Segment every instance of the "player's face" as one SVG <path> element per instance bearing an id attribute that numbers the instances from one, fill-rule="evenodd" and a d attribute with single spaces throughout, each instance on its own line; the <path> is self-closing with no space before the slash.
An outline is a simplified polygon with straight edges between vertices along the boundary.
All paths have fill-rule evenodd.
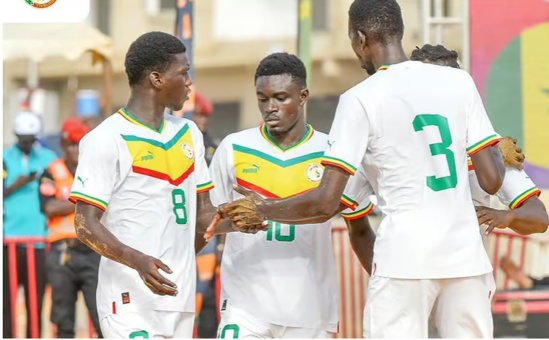
<path id="1" fill-rule="evenodd" d="M 164 106 L 175 111 L 181 110 L 191 91 L 190 87 L 192 84 L 192 80 L 188 72 L 190 68 L 188 59 L 185 53 L 174 55 L 173 59 L 168 68 L 161 76 L 162 77 L 161 96 Z"/>
<path id="2" fill-rule="evenodd" d="M 363 33 L 352 29 L 349 22 L 348 35 L 351 41 L 351 46 L 357 57 L 359 61 L 361 66 L 369 75 L 373 75 L 376 71 L 373 62 L 371 53 L 367 44 L 366 37 Z"/>
<path id="3" fill-rule="evenodd" d="M 19 149 L 25 154 L 30 154 L 31 151 L 33 146 L 36 141 L 36 137 L 33 135 L 18 135 L 17 138 L 18 139 L 17 144 Z"/>
<path id="4" fill-rule="evenodd" d="M 61 147 L 65 155 L 66 162 L 72 165 L 77 165 L 78 161 L 79 150 L 78 143 L 75 143 L 71 141 L 66 138 L 62 138 L 61 141 Z"/>
<path id="5" fill-rule="evenodd" d="M 289 74 L 284 75 L 262 76 L 257 78 L 256 83 L 256 93 L 258 102 L 258 106 L 269 133 L 274 136 L 283 134 L 291 130 L 301 118 L 303 120 L 303 106 L 306 102 L 308 98 L 308 90 L 299 85 L 294 82 Z"/>

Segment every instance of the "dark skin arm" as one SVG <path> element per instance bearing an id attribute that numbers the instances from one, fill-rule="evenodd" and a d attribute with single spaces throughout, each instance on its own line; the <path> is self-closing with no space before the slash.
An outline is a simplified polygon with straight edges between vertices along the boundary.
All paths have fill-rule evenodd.
<path id="1" fill-rule="evenodd" d="M 496 194 L 499 189 L 500 189 L 503 182 L 505 171 L 502 158 L 497 147 L 487 147 L 470 156 L 471 158 L 479 184 L 484 191 L 492 195 Z"/>
<path id="2" fill-rule="evenodd" d="M 150 290 L 157 295 L 166 295 L 177 296 L 177 288 L 175 284 L 162 276 L 157 269 L 161 269 L 167 273 L 172 273 L 171 269 L 160 260 L 145 254 L 122 243 L 104 226 L 99 222 L 103 214 L 103 210 L 84 202 L 78 201 L 76 205 L 75 224 L 76 233 L 80 241 L 81 241 L 100 255 L 125 265 L 138 271 L 141 278 Z"/>
<path id="3" fill-rule="evenodd" d="M 241 187 L 234 189 L 245 196 L 245 199 L 228 203 L 218 207 L 219 213 L 223 216 L 228 216 L 236 222 L 237 227 L 241 228 L 247 225 L 259 224 L 266 220 L 271 220 L 288 224 L 306 224 L 321 223 L 326 221 L 337 214 L 341 208 L 340 200 L 350 175 L 349 173 L 335 166 L 327 165 L 325 168 L 324 174 L 318 187 L 304 194 L 284 199 L 271 199 L 265 200 L 258 195 Z"/>
<path id="4" fill-rule="evenodd" d="M 64 201 L 55 199 L 56 198 L 48 199 L 43 208 L 43 213 L 49 218 L 60 216 L 64 216 L 68 215 L 73 212 L 74 212 L 75 208 L 74 204 L 68 201 Z"/>
<path id="5" fill-rule="evenodd" d="M 367 216 L 361 218 L 350 220 L 345 219 L 345 222 L 349 230 L 349 238 L 352 247 L 363 267 L 371 276 L 372 272 L 372 265 L 374 252 L 374 246 L 376 235 L 370 225 Z"/>
<path id="6" fill-rule="evenodd" d="M 207 243 L 214 234 L 225 234 L 229 232 L 239 231 L 247 233 L 256 233 L 260 230 L 266 230 L 270 227 L 259 224 L 254 226 L 247 226 L 241 229 L 237 228 L 232 222 L 231 220 L 222 220 L 217 212 L 217 208 L 212 205 L 209 192 L 205 192 L 197 195 L 197 221 L 196 225 L 195 248 L 197 254 Z M 214 223 L 218 226 L 213 233 L 207 233 L 208 226 L 212 223 Z M 206 234 L 203 238 L 200 234 Z"/>
<path id="7" fill-rule="evenodd" d="M 486 207 L 476 207 L 479 224 L 488 224 L 489 226 L 484 234 L 489 234 L 493 229 L 498 228 L 502 229 L 509 228 L 521 235 L 529 235 L 535 233 L 543 233 L 547 230 L 549 223 L 549 218 L 545 206 L 537 196 L 532 196 L 519 207 L 513 210 L 499 210 Z"/>
<path id="8" fill-rule="evenodd" d="M 16 179 L 14 183 L 13 183 L 4 190 L 3 197 L 6 198 L 18 190 L 22 188 L 22 187 L 36 179 L 36 173 L 34 173 L 28 176 L 20 176 Z"/>

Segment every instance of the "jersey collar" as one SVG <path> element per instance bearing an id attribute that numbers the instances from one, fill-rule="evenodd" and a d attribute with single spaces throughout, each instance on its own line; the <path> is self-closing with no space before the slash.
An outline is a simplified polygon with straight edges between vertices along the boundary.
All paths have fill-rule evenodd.
<path id="1" fill-rule="evenodd" d="M 285 148 L 281 146 L 268 134 L 267 127 L 264 122 L 260 127 L 260 132 L 264 139 L 265 139 L 271 144 L 280 150 L 284 152 L 286 152 L 294 149 L 306 143 L 312 136 L 314 132 L 314 130 L 310 124 L 307 124 L 307 131 L 301 140 L 294 144 Z"/>
<path id="2" fill-rule="evenodd" d="M 118 113 L 123 116 L 126 120 L 130 121 L 130 122 L 148 129 L 153 131 L 157 133 L 161 133 L 164 131 L 165 127 L 165 120 L 162 121 L 162 124 L 159 130 L 156 129 L 148 125 L 141 122 L 134 116 L 127 112 L 126 108 L 124 107 L 123 107 L 119 109 L 117 113 Z"/>

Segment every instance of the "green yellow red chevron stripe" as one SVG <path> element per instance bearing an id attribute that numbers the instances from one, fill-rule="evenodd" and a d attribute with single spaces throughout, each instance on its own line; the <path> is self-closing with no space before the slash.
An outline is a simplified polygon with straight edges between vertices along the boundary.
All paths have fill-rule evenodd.
<path id="1" fill-rule="evenodd" d="M 471 147 L 467 148 L 467 151 L 470 156 L 474 154 L 488 146 L 492 146 L 497 144 L 499 141 L 499 139 L 497 135 L 492 135 L 488 137 L 487 137 L 471 146 Z"/>
<path id="2" fill-rule="evenodd" d="M 167 181 L 174 185 L 180 185 L 194 170 L 194 159 L 195 161 L 194 148 L 191 131 L 186 123 L 168 142 L 164 143 L 154 140 L 131 135 L 121 135 L 125 141 L 133 161 L 132 170 L 136 173 Z"/>
<path id="3" fill-rule="evenodd" d="M 538 196 L 542 193 L 541 192 L 537 187 L 532 187 L 534 188 L 529 189 L 516 197 L 509 205 L 510 209 L 515 209 L 517 208 L 529 198 L 535 195 Z"/>
<path id="4" fill-rule="evenodd" d="M 357 209 L 358 203 L 347 196 L 343 194 L 341 199 L 341 203 L 353 210 Z"/>
<path id="5" fill-rule="evenodd" d="M 468 157 L 467 160 L 468 167 L 468 171 L 472 171 L 474 170 L 474 166 L 473 166 L 471 158 Z"/>
<path id="6" fill-rule="evenodd" d="M 78 192 L 72 191 L 69 197 L 69 201 L 75 204 L 76 204 L 77 201 L 81 201 L 97 207 L 98 208 L 104 211 L 107 209 L 108 203 L 104 201 L 85 194 Z"/>
<path id="7" fill-rule="evenodd" d="M 303 138 L 301 140 L 294 144 L 290 146 L 285 148 L 281 146 L 273 139 L 271 137 L 268 133 L 267 128 L 267 126 L 263 123 L 260 127 L 261 135 L 271 144 L 280 150 L 284 152 L 286 152 L 294 149 L 302 145 L 308 141 L 312 136 L 314 132 L 314 130 L 308 123 L 307 126 L 307 131 Z"/>
<path id="8" fill-rule="evenodd" d="M 316 152 L 285 160 L 281 160 L 276 157 L 254 149 L 235 144 L 233 144 L 233 153 L 235 172 L 237 183 L 247 188 L 270 198 L 284 198 L 301 194 L 317 187 L 322 177 L 323 172 L 323 168 L 320 162 L 324 152 Z"/>
<path id="9" fill-rule="evenodd" d="M 120 108 L 117 112 L 121 115 L 127 120 L 137 125 L 141 126 L 150 130 L 158 133 L 162 133 L 164 131 L 165 127 L 165 121 L 163 121 L 161 126 L 159 130 L 157 130 L 154 128 L 141 122 L 134 116 L 127 112 L 128 111 L 124 108 Z"/>
<path id="10" fill-rule="evenodd" d="M 346 219 L 347 220 L 353 220 L 361 218 L 371 213 L 373 209 L 373 204 L 370 202 L 367 206 L 351 213 L 341 213 L 342 217 Z"/>
<path id="11" fill-rule="evenodd" d="M 338 167 L 348 172 L 352 175 L 354 175 L 355 174 L 357 169 L 355 167 L 348 163 L 342 160 L 333 157 L 325 156 L 324 156 L 321 162 L 322 165 L 330 165 Z"/>
<path id="12" fill-rule="evenodd" d="M 197 185 L 197 194 L 198 194 L 209 191 L 210 190 L 214 188 L 214 186 L 212 182 L 210 180 L 209 182 L 202 184 Z"/>

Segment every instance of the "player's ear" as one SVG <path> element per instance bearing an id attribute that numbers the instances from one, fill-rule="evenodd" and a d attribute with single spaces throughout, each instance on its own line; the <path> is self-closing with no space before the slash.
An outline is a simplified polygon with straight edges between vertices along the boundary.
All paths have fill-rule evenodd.
<path id="1" fill-rule="evenodd" d="M 149 79 L 153 87 L 157 88 L 161 88 L 164 82 L 163 83 L 163 79 L 162 75 L 158 72 L 151 72 L 149 75 Z"/>
<path id="2" fill-rule="evenodd" d="M 309 91 L 306 87 L 305 89 L 301 90 L 300 95 L 300 106 L 304 106 L 307 101 L 308 101 L 309 97 Z"/>
<path id="3" fill-rule="evenodd" d="M 359 30 L 357 30 L 357 33 L 359 41 L 359 46 L 363 47 L 363 48 L 367 47 L 368 43 L 368 40 L 366 35 L 363 31 Z"/>

